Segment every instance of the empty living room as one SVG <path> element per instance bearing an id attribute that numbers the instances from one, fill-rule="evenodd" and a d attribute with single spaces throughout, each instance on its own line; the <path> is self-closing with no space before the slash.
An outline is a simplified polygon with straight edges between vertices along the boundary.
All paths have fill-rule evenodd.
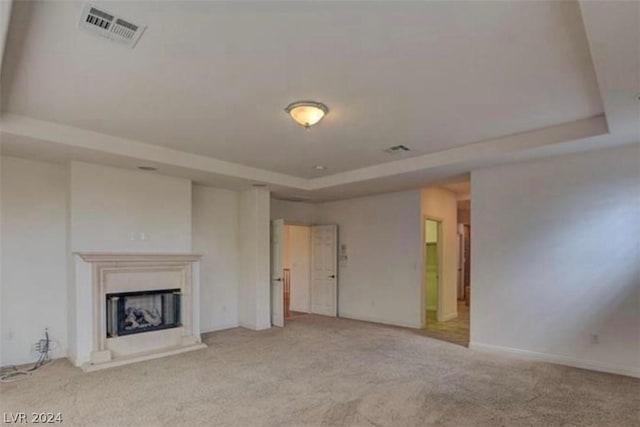
<path id="1" fill-rule="evenodd" d="M 640 1 L 596 0 L 341 0 L 0 0 L 0 409 L 3 425 L 124 426 L 507 426 L 640 427 Z"/>

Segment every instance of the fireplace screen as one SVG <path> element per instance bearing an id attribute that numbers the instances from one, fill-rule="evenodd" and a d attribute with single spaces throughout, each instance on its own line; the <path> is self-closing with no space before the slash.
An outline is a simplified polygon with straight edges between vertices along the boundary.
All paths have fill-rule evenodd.
<path id="1" fill-rule="evenodd" d="M 181 294 L 179 289 L 118 293 L 106 294 L 107 332 L 107 338 L 176 327 L 181 326 L 180 312 Z"/>

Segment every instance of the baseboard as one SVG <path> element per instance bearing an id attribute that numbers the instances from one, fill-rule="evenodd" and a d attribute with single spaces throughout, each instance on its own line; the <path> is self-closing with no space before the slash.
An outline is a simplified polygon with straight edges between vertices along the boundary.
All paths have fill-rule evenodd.
<path id="1" fill-rule="evenodd" d="M 501 346 L 473 342 L 469 342 L 469 349 L 474 350 L 494 353 L 514 355 L 524 359 L 551 363 L 584 369 L 602 372 L 640 378 L 640 367 L 620 367 L 591 361 L 553 354 L 543 353 Z"/>
<path id="2" fill-rule="evenodd" d="M 23 367 L 37 363 L 38 358 L 33 355 L 29 355 L 28 358 L 11 359 L 7 362 L 6 360 L 0 360 L 0 367 L 10 366 Z M 53 360 L 68 358 L 71 362 L 73 360 L 67 349 L 63 347 L 62 352 L 57 349 L 53 349 L 49 355 Z"/>
<path id="3" fill-rule="evenodd" d="M 419 328 L 423 327 L 419 324 L 413 324 L 401 322 L 388 321 L 388 320 L 372 317 L 368 317 L 354 316 L 347 313 L 339 313 L 338 317 L 340 318 L 360 321 L 383 324 L 392 326 L 396 326 L 410 328 Z"/>
<path id="4" fill-rule="evenodd" d="M 267 330 L 271 328 L 272 327 L 271 325 L 262 327 L 257 327 L 259 326 L 249 324 L 242 322 L 241 322 L 236 326 L 242 328 L 254 331 L 258 331 Z"/>
<path id="5" fill-rule="evenodd" d="M 213 332 L 221 331 L 236 328 L 241 326 L 237 323 L 228 323 L 230 324 L 225 324 L 217 326 L 216 326 L 212 329 L 203 330 L 202 329 L 201 334 L 205 334 Z"/>
<path id="6" fill-rule="evenodd" d="M 446 321 L 451 320 L 458 317 L 458 315 L 457 311 L 455 312 L 444 315 L 440 321 Z"/>

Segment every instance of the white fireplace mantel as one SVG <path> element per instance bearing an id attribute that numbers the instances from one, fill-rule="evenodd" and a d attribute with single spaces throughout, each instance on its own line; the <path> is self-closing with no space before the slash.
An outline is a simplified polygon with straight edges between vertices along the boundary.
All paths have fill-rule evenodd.
<path id="1" fill-rule="evenodd" d="M 73 257 L 75 262 L 70 323 L 70 352 L 73 363 L 88 371 L 194 350 L 206 347 L 200 340 L 199 307 L 199 254 L 75 252 Z M 174 328 L 118 337 L 106 337 L 106 294 L 115 292 L 150 291 L 160 289 L 180 289 L 182 296 L 181 304 L 182 326 Z"/>
<path id="2" fill-rule="evenodd" d="M 98 252 L 76 252 L 74 254 L 80 257 L 85 261 L 90 263 L 105 262 L 190 262 L 197 262 L 201 259 L 202 255 L 198 254 L 172 253 L 132 253 Z"/>

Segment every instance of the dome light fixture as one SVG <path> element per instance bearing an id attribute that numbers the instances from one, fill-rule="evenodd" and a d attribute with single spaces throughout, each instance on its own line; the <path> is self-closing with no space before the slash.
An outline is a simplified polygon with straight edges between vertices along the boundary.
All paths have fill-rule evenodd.
<path id="1" fill-rule="evenodd" d="M 309 130 L 311 126 L 317 124 L 329 111 L 328 107 L 320 102 L 310 101 L 300 101 L 289 104 L 285 109 L 285 110 L 292 118 L 295 122 Z"/>

